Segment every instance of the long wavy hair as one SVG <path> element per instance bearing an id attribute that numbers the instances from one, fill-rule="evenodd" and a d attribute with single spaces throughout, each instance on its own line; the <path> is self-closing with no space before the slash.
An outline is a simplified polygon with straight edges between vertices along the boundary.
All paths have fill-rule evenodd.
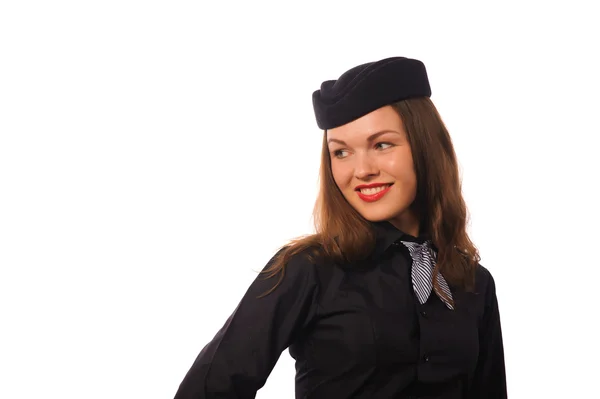
<path id="1" fill-rule="evenodd" d="M 402 120 L 411 148 L 417 179 L 417 194 L 412 206 L 419 218 L 420 232 L 427 233 L 437 249 L 438 256 L 433 275 L 434 289 L 439 295 L 451 301 L 437 284 L 436 274 L 441 273 L 450 286 L 470 291 L 474 288 L 475 270 L 480 260 L 479 253 L 467 233 L 468 212 L 463 198 L 457 159 L 449 133 L 433 102 L 428 98 L 414 98 L 391 104 Z M 296 238 L 281 247 L 273 261 L 263 272 L 267 278 L 278 276 L 278 280 L 272 289 L 263 295 L 269 294 L 280 284 L 285 272 L 285 266 L 291 257 L 307 250 L 311 259 L 317 255 L 332 263 L 350 264 L 364 260 L 373 252 L 376 237 L 372 225 L 349 204 L 335 183 L 331 168 L 331 160 L 325 131 L 323 137 L 319 182 L 320 190 L 314 207 L 313 216 L 316 233 Z"/>

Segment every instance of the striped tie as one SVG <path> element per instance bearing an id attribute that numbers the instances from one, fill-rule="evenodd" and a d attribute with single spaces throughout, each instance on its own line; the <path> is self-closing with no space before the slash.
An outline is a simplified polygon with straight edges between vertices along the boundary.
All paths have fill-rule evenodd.
<path id="1" fill-rule="evenodd" d="M 424 304 L 430 296 L 433 289 L 433 279 L 432 277 L 435 264 L 435 260 L 436 254 L 430 246 L 431 242 L 427 241 L 422 244 L 413 242 L 401 241 L 408 249 L 413 260 L 411 273 L 413 288 L 421 304 Z M 453 298 L 450 289 L 446 281 L 439 272 L 437 278 L 438 283 L 443 292 L 450 298 Z M 453 305 L 439 295 L 438 295 L 448 308 L 453 309 Z"/>

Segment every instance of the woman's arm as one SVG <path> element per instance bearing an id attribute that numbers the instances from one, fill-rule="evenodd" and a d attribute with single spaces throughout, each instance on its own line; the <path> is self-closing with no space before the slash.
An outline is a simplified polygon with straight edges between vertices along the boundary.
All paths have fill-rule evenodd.
<path id="1" fill-rule="evenodd" d="M 249 288 L 236 309 L 213 339 L 200 353 L 180 385 L 174 399 L 197 399 L 230 398 L 244 399 L 255 398 L 256 392 L 263 386 L 281 354 L 293 341 L 297 333 L 301 331 L 309 321 L 314 311 L 313 300 L 316 294 L 316 279 L 314 273 L 314 267 L 304 256 L 296 255 L 287 264 L 282 282 L 272 293 L 259 299 L 257 297 L 271 289 L 277 280 L 277 276 L 268 280 L 262 275 L 258 276 Z M 274 261 L 274 256 L 267 265 Z"/>
<path id="2" fill-rule="evenodd" d="M 485 294 L 485 309 L 480 331 L 480 346 L 478 362 L 474 378 L 471 393 L 468 398 L 475 399 L 507 399 L 507 392 L 505 366 L 503 343 L 500 317 L 495 284 L 493 277 L 488 273 L 488 282 Z"/>

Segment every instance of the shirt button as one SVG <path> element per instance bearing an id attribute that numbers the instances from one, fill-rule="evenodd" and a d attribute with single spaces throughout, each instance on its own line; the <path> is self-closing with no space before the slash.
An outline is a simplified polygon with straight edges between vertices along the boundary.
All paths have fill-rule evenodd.
<path id="1" fill-rule="evenodd" d="M 429 360 L 429 356 L 424 356 L 423 360 L 425 363 L 429 362 L 430 358 Z"/>
<path id="2" fill-rule="evenodd" d="M 423 317 L 427 317 L 427 312 L 426 311 L 422 311 L 420 312 Z"/>

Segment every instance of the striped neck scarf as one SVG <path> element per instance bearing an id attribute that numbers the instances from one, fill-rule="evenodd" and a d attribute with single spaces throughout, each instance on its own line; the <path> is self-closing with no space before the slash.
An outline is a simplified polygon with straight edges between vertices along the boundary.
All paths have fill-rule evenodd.
<path id="1" fill-rule="evenodd" d="M 431 247 L 431 241 L 426 241 L 422 244 L 406 241 L 401 241 L 408 249 L 412 259 L 413 263 L 411 271 L 411 275 L 413 287 L 418 299 L 421 304 L 425 303 L 433 290 L 433 274 L 435 263 L 436 253 Z M 450 289 L 446 281 L 439 272 L 437 275 L 437 282 L 444 293 L 450 298 L 453 298 Z M 452 304 L 439 295 L 438 295 L 449 309 L 454 309 Z"/>

